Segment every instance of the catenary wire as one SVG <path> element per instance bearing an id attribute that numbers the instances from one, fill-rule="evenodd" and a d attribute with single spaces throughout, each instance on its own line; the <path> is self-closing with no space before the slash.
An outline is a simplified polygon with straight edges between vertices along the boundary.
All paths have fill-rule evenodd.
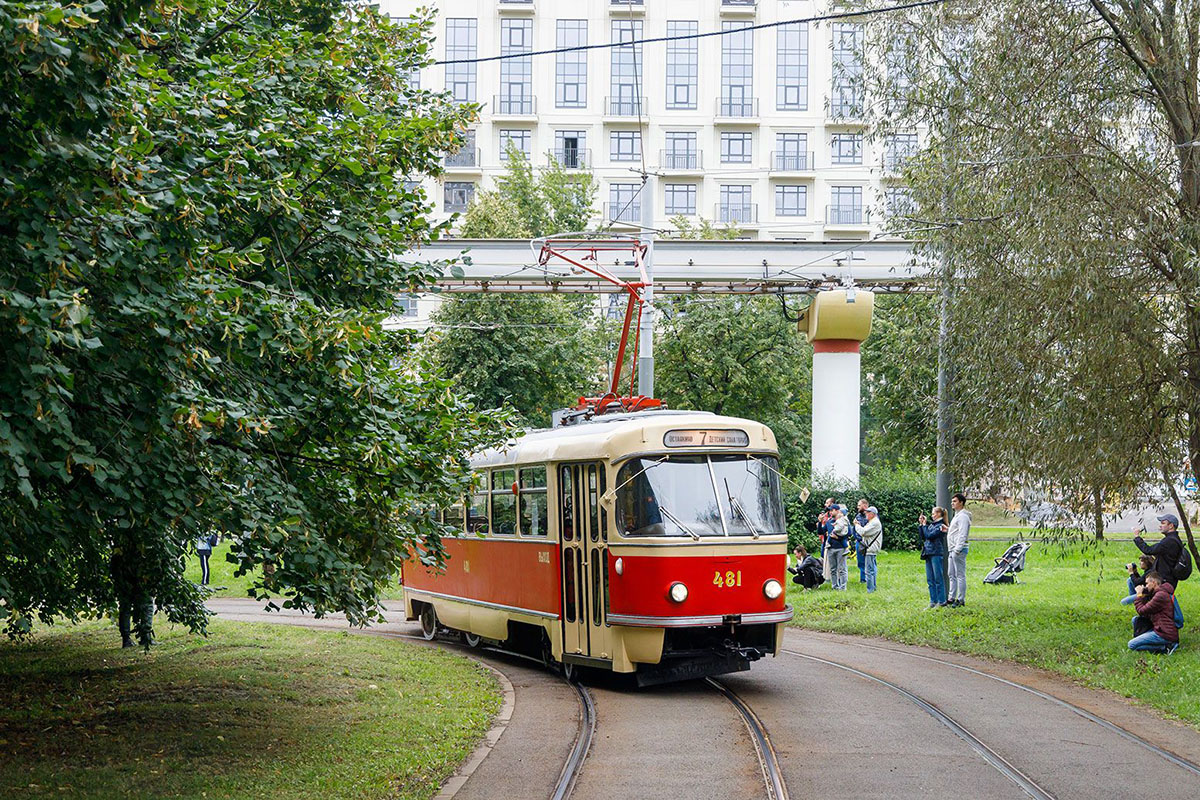
<path id="1" fill-rule="evenodd" d="M 620 46 L 652 44 L 684 40 L 701 39 L 727 35 L 731 33 L 783 27 L 790 25 L 853 18 L 859 18 L 944 4 L 952 0 L 921 0 L 917 2 L 879 8 L 840 12 L 752 25 L 731 29 L 692 34 L 646 38 L 632 42 L 611 42 L 541 50 L 517 54 L 509 54 L 469 59 L 449 59 L 430 62 L 423 66 L 439 66 L 463 64 L 475 64 L 506 60 L 511 58 L 536 56 L 611 48 Z"/>

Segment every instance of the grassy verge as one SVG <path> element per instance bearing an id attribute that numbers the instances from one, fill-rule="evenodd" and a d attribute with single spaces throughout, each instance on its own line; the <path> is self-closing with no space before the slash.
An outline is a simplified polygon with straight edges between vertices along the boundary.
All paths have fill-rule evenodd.
<path id="1" fill-rule="evenodd" d="M 210 586 L 213 590 L 213 596 L 220 597 L 244 598 L 248 596 L 248 591 L 253 579 L 262 573 L 248 574 L 238 577 L 233 577 L 236 566 L 225 559 L 230 549 L 228 541 L 222 541 L 214 550 L 209 562 L 210 572 Z M 187 561 L 185 575 L 191 581 L 199 584 L 201 577 L 201 569 L 198 556 L 190 555 Z M 383 592 L 383 597 L 393 599 L 402 598 L 402 588 L 398 583 Z"/>
<path id="2" fill-rule="evenodd" d="M 113 626 L 97 623 L 52 629 L 25 643 L 0 646 L 0 797 L 143 798 L 401 798 L 429 798 L 469 753 L 488 728 L 501 699 L 488 671 L 456 655 L 391 640 L 273 625 L 214 623 L 207 639 L 161 625 L 159 644 L 149 653 L 120 649 Z"/>
<path id="3" fill-rule="evenodd" d="M 1182 583 L 1179 594 L 1186 621 L 1180 649 L 1171 656 L 1137 655 L 1127 650 L 1132 609 L 1117 602 L 1126 594 L 1124 564 L 1134 560 L 1138 550 L 1128 543 L 1034 544 L 1018 585 L 983 586 L 982 577 L 1008 545 L 1002 542 L 973 542 L 968 559 L 967 606 L 960 609 L 930 609 L 923 564 L 916 552 L 883 553 L 879 559 L 879 589 L 868 596 L 851 561 L 849 591 L 836 593 L 826 587 L 806 592 L 790 584 L 789 597 L 797 612 L 792 625 L 823 631 L 879 636 L 903 642 L 1027 664 L 1056 672 L 1088 685 L 1105 688 L 1146 703 L 1200 728 L 1200 642 L 1194 636 L 1200 625 L 1200 602 L 1195 579 Z"/>

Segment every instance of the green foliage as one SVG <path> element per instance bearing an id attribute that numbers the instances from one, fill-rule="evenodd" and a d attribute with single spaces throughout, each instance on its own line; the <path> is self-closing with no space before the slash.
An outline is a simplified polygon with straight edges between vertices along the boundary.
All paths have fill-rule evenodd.
<path id="1" fill-rule="evenodd" d="M 935 477 L 928 472 L 892 471 L 867 471 L 859 488 L 831 487 L 817 482 L 806 501 L 801 501 L 799 491 L 784 492 L 790 547 L 803 543 L 810 551 L 817 545 L 816 521 L 823 508 L 825 499 L 831 497 L 855 514 L 858 499 L 865 498 L 880 511 L 879 517 L 884 529 L 883 547 L 888 550 L 910 550 L 918 547 L 917 519 L 919 514 L 928 512 L 936 503 Z"/>
<path id="2" fill-rule="evenodd" d="M 778 440 L 783 471 L 792 475 L 808 469 L 811 417 L 811 350 L 784 315 L 774 297 L 682 297 L 660 301 L 655 344 L 656 394 L 672 407 L 702 410 L 757 420 L 771 427 Z"/>
<path id="3" fill-rule="evenodd" d="M 514 408 L 522 425 L 530 427 L 549 427 L 552 410 L 574 405 L 581 393 L 594 393 L 602 381 L 601 344 L 597 336 L 595 301 L 591 295 L 565 296 L 542 294 L 483 294 L 448 297 L 432 317 L 437 332 L 430 342 L 432 356 L 446 374 L 453 376 L 456 387 L 472 396 L 481 408 Z"/>
<path id="4" fill-rule="evenodd" d="M 549 159 L 549 166 L 536 170 L 524 154 L 510 142 L 507 151 L 507 168 L 505 174 L 497 179 L 497 190 L 480 193 L 460 225 L 459 235 L 468 238 L 534 238 L 559 233 L 585 231 L 591 216 L 597 190 L 596 180 L 590 172 L 567 170 L 554 159 Z"/>
<path id="5" fill-rule="evenodd" d="M 0 796 L 11 798 L 52 795 L 86 800 L 137 797 L 236 798 L 240 800 L 366 800 L 428 800 L 485 734 L 501 702 L 494 678 L 485 668 L 445 650 L 341 631 L 312 631 L 289 625 L 211 623 L 212 638 L 196 637 L 164 625 L 152 652 L 112 651 L 110 630 L 98 622 L 53 626 L 21 644 L 0 643 L 0 739 L 8 744 L 0 754 Z"/>
<path id="6" fill-rule="evenodd" d="M 742 231 L 731 222 L 719 227 L 709 220 L 700 216 L 696 222 L 681 214 L 671 218 L 669 221 L 673 229 L 667 238 L 685 240 L 732 240 L 737 239 L 742 235 Z"/>
<path id="7" fill-rule="evenodd" d="M 476 197 L 459 224 L 458 235 L 465 238 L 529 239 L 532 235 L 528 223 L 519 206 L 509 198 L 497 192 L 480 192 Z"/>
<path id="8" fill-rule="evenodd" d="M 395 255 L 435 235 L 419 193 L 407 190 L 399 176 L 437 171 L 442 153 L 455 147 L 471 111 L 407 86 L 400 76 L 428 58 L 429 20 L 394 23 L 363 4 L 318 0 L 268 0 L 235 10 L 216 0 L 123 5 L 20 2 L 0 5 L 0 339 L 0 613 L 10 636 L 27 632 L 35 621 L 113 611 L 118 597 L 153 598 L 169 619 L 199 631 L 207 621 L 201 591 L 183 578 L 183 558 L 198 536 L 214 529 L 235 533 L 234 557 L 244 573 L 265 562 L 274 566 L 273 586 L 291 606 L 367 620 L 377 612 L 378 593 L 413 546 L 437 562 L 440 527 L 425 510 L 462 494 L 470 479 L 464 454 L 503 436 L 500 420 L 465 405 L 408 338 L 381 330 L 399 295 L 430 281 L 434 265 L 401 263 Z"/>

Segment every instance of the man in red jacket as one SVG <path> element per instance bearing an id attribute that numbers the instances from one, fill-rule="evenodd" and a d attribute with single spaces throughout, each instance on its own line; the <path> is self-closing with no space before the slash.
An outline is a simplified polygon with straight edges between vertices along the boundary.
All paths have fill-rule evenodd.
<path id="1" fill-rule="evenodd" d="M 1158 572 L 1152 571 L 1145 575 L 1145 584 L 1141 587 L 1134 605 L 1139 616 L 1149 619 L 1153 629 L 1135 637 L 1128 642 L 1129 650 L 1165 653 L 1173 653 L 1178 646 L 1179 636 L 1174 617 L 1174 605 L 1173 588 L 1170 584 L 1164 583 Z"/>

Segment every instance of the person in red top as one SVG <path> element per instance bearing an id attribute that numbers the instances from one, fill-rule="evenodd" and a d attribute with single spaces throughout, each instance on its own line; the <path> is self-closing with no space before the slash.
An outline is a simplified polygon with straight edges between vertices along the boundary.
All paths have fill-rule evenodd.
<path id="1" fill-rule="evenodd" d="M 1135 637 L 1128 642 L 1129 650 L 1165 653 L 1173 653 L 1179 642 L 1179 635 L 1174 616 L 1174 607 L 1173 586 L 1164 582 L 1157 572 L 1151 571 L 1145 575 L 1145 585 L 1140 587 L 1134 605 L 1139 616 L 1150 619 L 1153 629 Z"/>

